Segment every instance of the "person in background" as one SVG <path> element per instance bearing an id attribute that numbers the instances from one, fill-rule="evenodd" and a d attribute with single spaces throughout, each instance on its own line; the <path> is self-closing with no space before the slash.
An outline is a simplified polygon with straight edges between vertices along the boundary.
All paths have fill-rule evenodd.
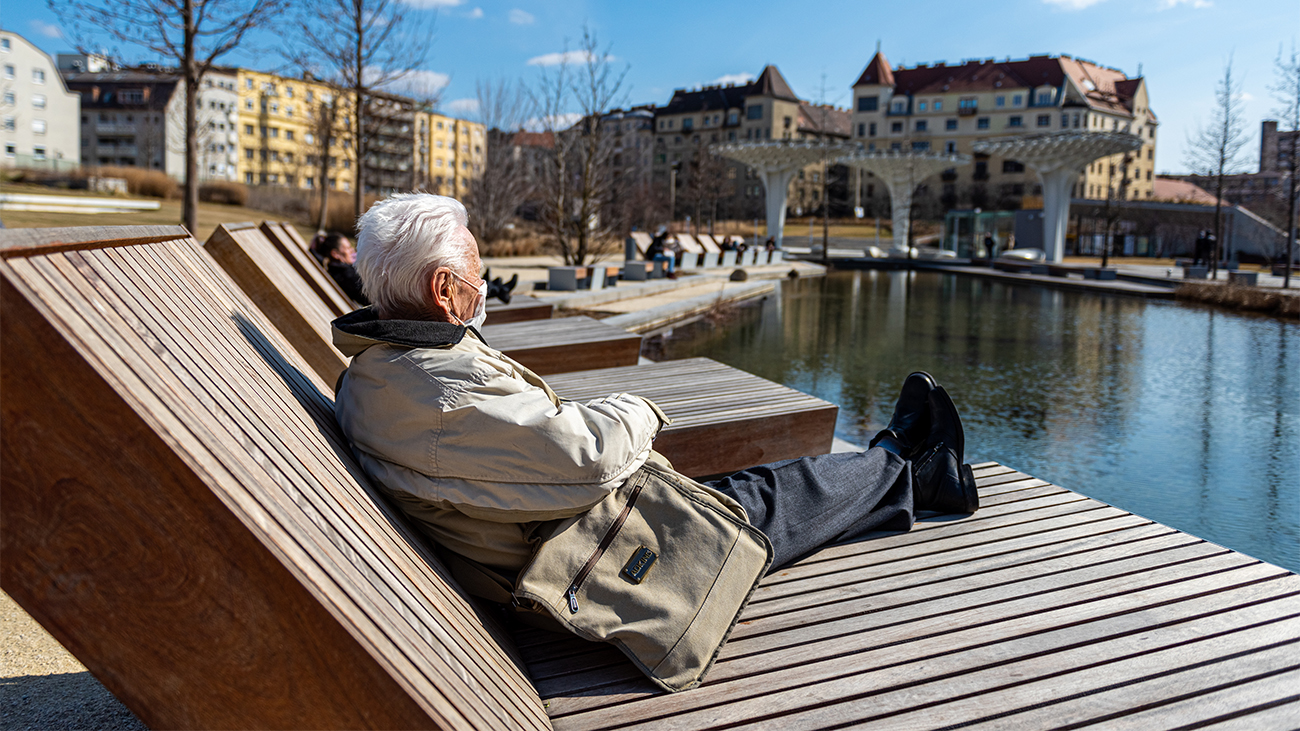
<path id="1" fill-rule="evenodd" d="M 675 269 L 675 256 L 671 252 L 668 240 L 669 235 L 666 231 L 662 230 L 652 239 L 652 243 L 647 248 L 645 256 L 647 261 L 665 262 L 666 271 L 668 278 L 676 278 Z"/>
<path id="2" fill-rule="evenodd" d="M 336 232 L 327 233 L 321 232 L 312 240 L 311 252 L 348 297 L 364 307 L 371 303 L 364 292 L 361 280 L 355 269 L 356 251 L 348 237 Z"/>

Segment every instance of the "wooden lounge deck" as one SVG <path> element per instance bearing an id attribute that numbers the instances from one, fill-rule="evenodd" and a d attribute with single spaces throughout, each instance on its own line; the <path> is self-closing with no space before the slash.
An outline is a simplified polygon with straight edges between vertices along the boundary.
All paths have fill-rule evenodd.
<path id="1" fill-rule="evenodd" d="M 532 629 L 518 630 L 514 637 L 556 729 L 840 728 L 844 726 L 890 728 L 1169 728 L 1200 723 L 1216 728 L 1294 728 L 1300 724 L 1300 576 L 991 462 L 975 466 L 983 506 L 974 516 L 924 518 L 907 534 L 887 534 L 824 550 L 766 578 L 701 688 L 669 696 L 656 690 L 615 650 Z"/>
<path id="2" fill-rule="evenodd" d="M 513 295 L 509 304 L 502 303 L 494 300 L 488 303 L 486 309 L 487 315 L 486 324 L 495 325 L 552 318 L 554 305 L 536 298 L 524 295 Z"/>
<path id="3" fill-rule="evenodd" d="M 655 449 L 670 459 L 677 470 L 693 477 L 732 471 L 782 459 L 827 453 L 831 450 L 838 407 L 833 404 L 703 357 L 622 368 L 601 369 L 548 376 L 547 381 L 561 397 L 584 401 L 619 392 L 635 393 L 656 402 L 673 421 L 656 439 Z"/>
<path id="4" fill-rule="evenodd" d="M 492 614 L 466 597 L 434 550 L 363 474 L 334 420 L 327 386 L 252 302 L 183 230 L 160 228 L 46 235 L 0 233 L 0 407 L 5 427 L 0 433 L 0 584 L 147 724 L 154 727 L 437 728 L 769 728 L 1126 727 L 1296 728 L 1300 716 L 1300 579 L 1297 575 L 993 463 L 976 466 L 983 507 L 974 515 L 925 518 L 911 531 L 827 548 L 765 579 L 702 688 L 660 695 L 612 648 L 530 630 L 505 631 Z M 628 377 L 616 390 L 638 390 Z"/>

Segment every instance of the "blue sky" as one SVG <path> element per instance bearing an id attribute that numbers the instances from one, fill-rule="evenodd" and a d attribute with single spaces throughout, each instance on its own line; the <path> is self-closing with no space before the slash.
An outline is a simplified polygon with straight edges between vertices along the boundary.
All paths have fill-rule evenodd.
<path id="1" fill-rule="evenodd" d="M 1186 138 L 1209 115 L 1214 85 L 1230 55 L 1243 85 L 1243 109 L 1251 142 L 1244 157 L 1247 170 L 1257 168 L 1259 124 L 1277 105 L 1268 92 L 1275 57 L 1300 42 L 1300 0 L 1009 0 L 979 3 L 954 0 L 916 0 L 906 3 L 875 3 L 826 0 L 813 4 L 784 1 L 712 2 L 665 0 L 655 3 L 507 0 L 406 0 L 423 13 L 436 15 L 425 71 L 426 79 L 444 85 L 443 110 L 472 118 L 476 79 L 504 78 L 536 79 L 539 60 L 576 45 L 584 23 L 594 29 L 619 63 L 628 65 L 629 103 L 666 102 L 674 89 L 757 74 L 767 62 L 776 64 L 798 94 L 807 99 L 849 105 L 850 86 L 873 54 L 877 40 L 893 65 L 1066 53 L 1136 74 L 1140 65 L 1148 81 L 1152 107 L 1161 120 L 1156 166 L 1160 172 L 1184 170 Z M 58 15 L 38 0 L 8 0 L 0 13 L 0 25 L 23 35 L 51 54 L 69 50 Z M 257 36 L 252 46 L 227 58 L 229 63 L 271 70 L 283 63 L 270 49 L 293 30 L 286 22 Z M 145 59 L 122 48 L 127 58 Z"/>

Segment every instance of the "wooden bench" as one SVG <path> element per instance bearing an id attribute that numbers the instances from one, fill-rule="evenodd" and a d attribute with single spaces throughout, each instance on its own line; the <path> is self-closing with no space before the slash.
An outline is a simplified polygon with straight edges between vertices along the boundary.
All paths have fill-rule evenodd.
<path id="1" fill-rule="evenodd" d="M 326 387 L 256 306 L 180 227 L 115 228 L 66 230 L 14 243 L 8 231 L 0 231 L 0 302 L 0 376 L 4 509 L 0 514 L 0 579 L 4 589 L 150 728 L 548 728 L 548 719 L 506 633 L 467 599 L 425 541 L 364 477 L 336 425 Z"/>
<path id="2" fill-rule="evenodd" d="M 503 303 L 496 300 L 490 300 L 486 308 L 487 316 L 486 323 L 493 325 L 535 320 L 550 319 L 553 315 L 553 305 L 533 297 L 514 294 L 509 304 Z"/>
<path id="3" fill-rule="evenodd" d="M 485 326 L 481 331 L 488 344 L 541 375 L 546 375 L 596 367 L 630 366 L 638 363 L 642 342 L 642 336 L 585 316 L 574 316 L 541 321 L 531 321 Z"/>
<path id="4" fill-rule="evenodd" d="M 624 262 L 620 270 L 620 277 L 626 281 L 644 281 L 654 278 L 662 278 L 666 269 L 666 262 L 660 262 L 641 260 L 629 260 Z"/>
<path id="5" fill-rule="evenodd" d="M 257 228 L 285 259 L 291 267 L 325 303 L 327 307 L 341 315 L 356 309 L 359 305 L 351 300 L 310 252 L 308 246 L 291 224 L 264 220 Z M 227 234 L 239 234 L 241 228 L 252 224 L 224 224 Z"/>
<path id="6" fill-rule="evenodd" d="M 71 229 L 44 235 L 0 231 L 0 457 L 4 510 L 0 512 L 0 584 L 149 727 L 545 729 L 876 726 L 928 728 L 973 725 L 1031 728 L 1092 724 L 1160 728 L 1211 722 L 1243 728 L 1291 728 L 1300 710 L 1296 650 L 1300 645 L 1300 577 L 991 462 L 975 466 L 983 507 L 973 518 L 921 520 L 912 531 L 824 549 L 765 578 L 701 688 L 662 695 L 613 648 L 519 627 L 507 631 L 463 594 L 434 552 L 361 472 L 335 423 L 324 385 L 248 299 L 179 227 L 133 227 L 134 233 Z"/>
<path id="7" fill-rule="evenodd" d="M 547 382 L 563 397 L 585 402 L 617 391 L 633 393 L 654 400 L 674 421 L 656 439 L 656 449 L 670 458 L 677 470 L 692 476 L 717 474 L 787 458 L 830 452 L 838 406 L 703 357 L 635 366 L 566 373 L 547 377 Z"/>

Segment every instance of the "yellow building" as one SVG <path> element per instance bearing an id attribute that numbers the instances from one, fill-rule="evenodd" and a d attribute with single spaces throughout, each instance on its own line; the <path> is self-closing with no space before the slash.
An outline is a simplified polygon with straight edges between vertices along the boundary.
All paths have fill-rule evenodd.
<path id="1" fill-rule="evenodd" d="M 415 161 L 417 173 L 416 187 L 432 192 L 463 199 L 469 192 L 471 181 L 481 174 L 486 160 L 486 133 L 484 125 L 428 111 L 417 111 L 415 117 Z"/>
<path id="2" fill-rule="evenodd" d="M 312 189 L 323 183 L 334 189 L 350 192 L 355 180 L 355 158 L 350 130 L 350 100 L 346 93 L 341 94 L 330 84 L 309 78 L 297 79 L 246 69 L 237 69 L 238 117 L 236 129 L 238 137 L 237 180 L 249 185 L 275 185 Z M 335 121 L 328 148 L 324 148 L 323 119 L 329 116 L 331 105 Z M 320 161 L 323 156 L 328 159 L 328 175 L 321 181 Z"/>

